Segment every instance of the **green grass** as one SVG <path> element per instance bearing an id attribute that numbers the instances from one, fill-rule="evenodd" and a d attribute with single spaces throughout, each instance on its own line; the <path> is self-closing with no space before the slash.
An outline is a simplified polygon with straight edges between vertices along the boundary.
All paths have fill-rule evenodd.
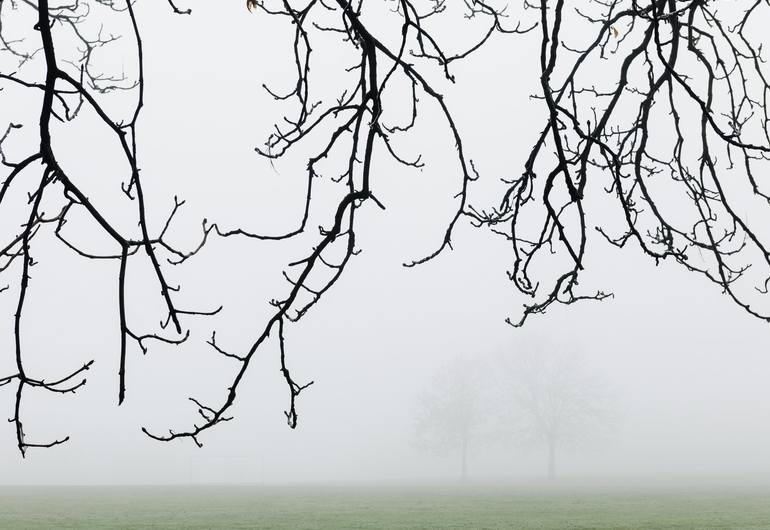
<path id="1" fill-rule="evenodd" d="M 515 487 L 398 488 L 372 487 L 214 487 L 0 488 L 0 530 L 35 529 L 308 529 L 605 529 L 770 529 L 770 489 L 717 490 L 659 489 L 579 490 Z"/>

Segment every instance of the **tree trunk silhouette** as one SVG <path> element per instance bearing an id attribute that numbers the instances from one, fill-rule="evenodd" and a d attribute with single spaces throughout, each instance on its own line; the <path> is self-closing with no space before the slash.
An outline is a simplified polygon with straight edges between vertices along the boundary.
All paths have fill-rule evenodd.
<path id="1" fill-rule="evenodd" d="M 555 480 L 556 476 L 556 472 L 555 468 L 556 462 L 556 439 L 553 437 L 549 437 L 548 444 L 548 480 Z"/>
<path id="2" fill-rule="evenodd" d="M 467 478 L 467 456 L 468 440 L 466 435 L 462 440 L 461 455 L 461 480 L 466 482 Z"/>

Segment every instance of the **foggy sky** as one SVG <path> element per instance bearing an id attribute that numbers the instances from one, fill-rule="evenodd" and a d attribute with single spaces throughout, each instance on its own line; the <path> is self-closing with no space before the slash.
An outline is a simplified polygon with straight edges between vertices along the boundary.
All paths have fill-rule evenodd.
<path id="1" fill-rule="evenodd" d="M 593 236 L 581 288 L 613 291 L 615 299 L 554 308 L 515 331 L 503 319 L 518 315 L 525 300 L 505 277 L 512 260 L 506 241 L 462 223 L 455 234 L 453 250 L 420 267 L 406 270 L 401 264 L 433 251 L 443 235 L 460 179 L 451 160 L 452 143 L 427 101 L 415 135 L 399 143 L 408 152 L 424 152 L 425 170 L 403 170 L 383 152 L 375 153 L 373 186 L 386 211 L 368 205 L 361 210 L 357 244 L 364 252 L 353 259 L 339 282 L 299 324 L 286 326 L 288 363 L 298 382 L 316 381 L 298 400 L 299 427 L 290 431 L 282 414 L 289 401 L 273 340 L 258 353 L 232 411 L 235 419 L 203 434 L 201 450 L 188 440 L 165 444 L 150 440 L 139 431 L 143 425 L 157 432 L 187 427 L 196 416 L 186 397 L 221 404 L 234 364 L 218 356 L 205 343 L 214 328 L 228 350 L 243 351 L 262 328 L 272 300 L 289 289 L 280 272 L 287 262 L 304 254 L 333 213 L 332 184 L 320 184 L 307 236 L 289 244 L 215 238 L 201 255 L 169 275 L 183 286 L 183 305 L 204 309 L 225 305 L 218 317 L 185 320 L 192 338 L 180 348 L 153 344 L 145 357 L 134 347 L 129 354 L 126 404 L 117 408 L 116 262 L 84 262 L 53 240 L 37 243 L 25 330 L 30 366 L 49 377 L 94 357 L 87 387 L 67 398 L 33 391 L 25 402 L 25 430 L 36 438 L 72 436 L 68 444 L 49 450 L 31 450 L 24 461 L 16 451 L 13 425 L 0 422 L 0 484 L 127 484 L 454 480 L 459 473 L 457 456 L 425 454 L 412 443 L 416 402 L 441 365 L 457 357 L 484 360 L 541 337 L 580 351 L 589 365 L 612 385 L 620 418 L 611 432 L 562 452 L 559 474 L 566 479 L 675 480 L 734 478 L 770 481 L 770 328 L 731 304 L 718 288 L 668 262 L 657 267 L 633 247 L 620 251 Z M 202 218 L 273 234 L 293 227 L 301 211 L 306 155 L 318 146 L 310 138 L 273 167 L 253 152 L 288 108 L 276 105 L 260 86 L 287 88 L 292 81 L 289 26 L 259 13 L 249 14 L 241 2 L 191 2 L 192 16 L 172 17 L 164 2 L 137 4 L 146 53 L 146 105 L 139 123 L 139 160 L 156 227 L 176 194 L 189 201 L 172 232 L 184 246 L 195 242 Z M 488 181 L 518 173 L 543 120 L 544 106 L 528 97 L 537 91 L 537 33 L 497 37 L 469 61 L 454 66 L 457 84 L 445 90 L 468 152 Z M 117 148 L 86 112 L 79 122 L 55 129 L 54 144 L 65 167 L 76 168 L 79 180 L 107 198 L 117 198 L 119 177 L 125 171 L 110 154 Z M 469 472 L 474 479 L 531 480 L 545 476 L 545 450 L 499 444 L 471 449 Z M 161 314 L 145 262 L 137 258 L 129 271 L 130 322 L 154 324 Z M 10 352 L 13 297 L 0 294 L 2 352 Z M 134 59 L 129 46 L 125 54 L 103 55 L 100 65 L 132 73 Z M 3 119 L 30 120 L 36 101 L 12 108 L 1 107 Z M 110 248 L 85 221 L 78 240 Z M 0 388 L 0 411 L 12 417 L 12 389 Z M 340 57 L 316 67 L 333 69 L 346 61 Z M 487 201 L 491 191 L 480 188 L 475 196 Z M 596 208 L 612 208 L 599 199 Z"/>

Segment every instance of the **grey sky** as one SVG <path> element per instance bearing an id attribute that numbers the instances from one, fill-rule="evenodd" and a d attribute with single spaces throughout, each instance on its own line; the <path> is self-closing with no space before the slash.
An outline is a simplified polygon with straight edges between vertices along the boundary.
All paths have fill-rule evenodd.
<path id="1" fill-rule="evenodd" d="M 232 412 L 237 418 L 202 435 L 203 450 L 185 441 L 163 444 L 147 439 L 139 429 L 185 428 L 194 417 L 187 395 L 219 404 L 235 365 L 215 355 L 205 343 L 213 328 L 227 349 L 244 349 L 261 329 L 272 299 L 288 289 L 280 274 L 285 263 L 305 253 L 318 232 L 288 244 L 214 239 L 201 255 L 170 275 L 184 286 L 183 301 L 194 308 L 226 307 L 216 318 L 188 320 L 192 340 L 180 347 L 153 346 L 146 356 L 130 350 L 127 403 L 116 408 L 117 332 L 115 325 L 115 262 L 83 262 L 54 241 L 37 247 L 26 334 L 31 366 L 48 376 L 95 357 L 88 385 L 73 398 L 36 394 L 25 403 L 26 429 L 39 437 L 71 435 L 65 447 L 32 451 L 24 462 L 16 451 L 12 425 L 0 422 L 0 484 L 271 482 L 331 480 L 423 480 L 456 476 L 456 459 L 423 454 L 411 443 L 415 401 L 441 365 L 456 356 L 485 360 L 541 336 L 580 349 L 589 364 L 615 387 L 621 419 L 612 434 L 563 454 L 564 477 L 641 479 L 727 477 L 770 480 L 770 357 L 770 327 L 740 311 L 712 285 L 667 262 L 657 267 L 632 247 L 620 252 L 594 236 L 583 289 L 613 291 L 615 299 L 555 308 L 517 331 L 503 323 L 506 316 L 517 316 L 524 301 L 504 276 L 511 258 L 506 241 L 463 224 L 456 233 L 454 250 L 421 267 L 407 270 L 400 265 L 433 250 L 440 240 L 459 185 L 450 140 L 427 101 L 419 128 L 401 146 L 408 152 L 425 154 L 426 169 L 405 171 L 381 153 L 375 154 L 375 193 L 388 210 L 365 206 L 357 239 L 363 254 L 354 258 L 340 282 L 300 324 L 287 326 L 288 363 L 299 381 L 317 382 L 299 400 L 300 427 L 291 432 L 282 416 L 288 400 L 274 341 L 260 352 Z M 196 240 L 201 218 L 275 234 L 295 224 L 302 203 L 304 154 L 317 146 L 310 139 L 273 167 L 253 153 L 285 110 L 259 88 L 264 81 L 278 90 L 292 81 L 287 26 L 260 13 L 249 14 L 241 2 L 191 2 L 193 16 L 173 17 L 164 2 L 141 2 L 137 7 L 147 55 L 147 103 L 140 122 L 139 160 L 157 224 L 176 193 L 189 202 L 174 229 L 175 238 L 188 246 Z M 455 65 L 456 87 L 447 87 L 448 101 L 472 157 L 486 180 L 470 195 L 481 203 L 493 195 L 495 178 L 519 172 L 544 115 L 543 106 L 527 97 L 537 89 L 537 34 L 497 38 L 471 61 Z M 122 168 L 113 164 L 112 143 L 86 114 L 70 134 L 59 129 L 54 139 L 63 161 L 107 201 L 115 197 Z M 542 476 L 545 457 L 542 450 L 498 447 L 470 454 L 471 477 L 521 480 Z M 129 272 L 131 321 L 153 323 L 159 318 L 151 282 L 144 262 L 137 258 Z M 320 184 L 309 227 L 330 223 L 333 185 Z M 1 294 L 3 351 L 9 351 L 13 298 Z M 101 64 L 131 74 L 134 56 L 105 55 Z M 27 119 L 34 100 L 10 110 L 0 106 L 3 121 Z M 0 389 L 2 413 L 11 416 L 12 389 Z M 80 241 L 100 241 L 85 223 L 80 226 Z M 597 209 L 608 208 L 597 181 Z M 316 66 L 332 70 L 346 62 Z"/>

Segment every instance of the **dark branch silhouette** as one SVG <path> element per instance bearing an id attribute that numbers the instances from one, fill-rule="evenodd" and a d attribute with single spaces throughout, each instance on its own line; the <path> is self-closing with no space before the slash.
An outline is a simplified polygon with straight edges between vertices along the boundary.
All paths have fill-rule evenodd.
<path id="1" fill-rule="evenodd" d="M 589 193 L 601 186 L 614 198 L 623 218 L 621 226 L 598 224 L 594 229 L 613 245 L 623 248 L 630 241 L 656 262 L 669 258 L 715 283 L 745 311 L 768 322 L 770 313 L 759 308 L 755 289 L 765 294 L 770 276 L 770 253 L 760 234 L 761 221 L 756 212 L 767 213 L 768 192 L 754 176 L 765 167 L 770 151 L 766 102 L 768 90 L 761 44 L 750 33 L 752 17 L 765 6 L 761 1 L 739 2 L 718 12 L 716 2 L 698 0 L 608 1 L 588 1 L 575 8 L 562 1 L 543 1 L 528 6 L 539 11 L 541 36 L 540 65 L 541 93 L 536 97 L 547 108 L 548 120 L 532 148 L 521 176 L 511 179 L 499 206 L 488 211 L 471 211 L 475 223 L 491 227 L 510 241 L 515 258 L 509 276 L 518 290 L 534 298 L 519 320 L 507 320 L 518 327 L 532 314 L 543 313 L 554 303 L 570 304 L 583 299 L 602 300 L 612 295 L 602 292 L 577 294 L 579 275 L 585 267 L 589 237 Z M 538 258 L 550 256 L 559 273 L 535 281 Z M 589 35 L 581 42 L 573 42 L 575 35 Z M 751 267 L 756 274 L 745 279 Z"/>
<path id="2" fill-rule="evenodd" d="M 36 3 L 24 2 L 10 4 L 11 10 L 32 10 L 38 18 L 33 30 L 38 34 L 11 46 L 5 41 L 9 53 L 18 58 L 19 70 L 0 74 L 0 81 L 42 92 L 37 128 L 40 145 L 19 162 L 12 162 L 9 153 L 2 151 L 2 163 L 10 170 L 0 188 L 0 207 L 7 209 L 8 191 L 21 180 L 32 179 L 37 172 L 39 181 L 25 206 L 28 213 L 19 233 L 2 245 L 0 273 L 15 267 L 20 268 L 14 327 L 16 374 L 1 379 L 3 385 L 15 383 L 17 387 L 12 423 L 16 425 L 17 445 L 23 456 L 29 448 L 54 446 L 67 441 L 67 437 L 48 443 L 34 443 L 27 440 L 23 426 L 23 395 L 30 389 L 39 388 L 58 393 L 73 393 L 85 384 L 85 379 L 74 381 L 93 364 L 92 360 L 65 377 L 53 382 L 36 379 L 24 370 L 23 326 L 26 296 L 30 286 L 31 270 L 35 264 L 33 241 L 45 232 L 51 233 L 76 254 L 86 259 L 110 259 L 119 261 L 116 282 L 120 337 L 118 360 L 118 402 L 122 404 L 126 395 L 126 358 L 129 339 L 134 339 L 145 353 L 147 341 L 154 340 L 177 344 L 185 340 L 181 320 L 181 316 L 211 314 L 219 311 L 197 311 L 181 309 L 174 302 L 166 271 L 161 265 L 160 252 L 167 253 L 170 263 L 185 261 L 199 249 L 186 253 L 171 246 L 164 238 L 167 227 L 183 202 L 176 202 L 165 225 L 158 235 L 151 236 L 137 153 L 137 130 L 143 104 L 144 85 L 142 40 L 131 2 L 117 3 L 99 2 L 99 8 L 125 14 L 131 22 L 139 76 L 134 80 L 96 72 L 92 65 L 92 53 L 99 47 L 108 46 L 117 40 L 116 36 L 103 36 L 101 30 L 93 37 L 88 22 L 95 7 L 80 1 L 65 5 L 49 6 L 48 0 L 40 0 Z M 103 210 L 78 186 L 78 177 L 60 165 L 51 138 L 50 121 L 70 122 L 76 119 L 84 106 L 90 108 L 117 139 L 130 172 L 121 186 L 127 199 L 135 204 L 138 233 L 124 233 L 111 222 L 109 212 Z M 167 312 L 167 321 L 160 326 L 164 329 L 173 323 L 173 335 L 166 336 L 154 331 L 139 333 L 133 330 L 126 318 L 126 273 L 130 258 L 143 251 L 151 262 Z M 63 229 L 71 212 L 83 208 L 114 242 L 116 250 L 109 255 L 97 255 L 78 247 L 65 236 Z M 99 102 L 100 96 L 117 91 L 132 91 L 137 98 L 128 121 L 112 116 Z M 41 82 L 30 81 L 25 75 L 28 63 L 42 55 L 44 78 Z M 64 204 L 54 215 L 46 215 L 42 208 L 44 195 L 63 198 Z M 64 59 L 54 37 L 54 28 L 76 42 L 74 58 L 71 47 L 65 47 Z M 0 144 L 25 124 L 9 124 Z M 39 48 L 32 52 L 22 51 L 29 41 L 39 42 Z M 203 241 L 212 229 L 204 224 Z"/>
<path id="3" fill-rule="evenodd" d="M 316 238 L 305 257 L 286 266 L 284 291 L 273 300 L 271 314 L 254 328 L 248 349 L 233 352 L 212 333 L 208 346 L 234 363 L 232 377 L 220 400 L 210 405 L 189 397 L 202 419 L 177 431 L 144 428 L 145 434 L 162 442 L 187 437 L 199 445 L 202 432 L 231 419 L 231 409 L 254 356 L 273 337 L 280 353 L 280 370 L 288 388 L 287 424 L 298 426 L 297 399 L 312 383 L 298 383 L 290 369 L 289 324 L 303 318 L 337 282 L 356 253 L 356 216 L 361 207 L 386 208 L 376 196 L 382 176 L 372 170 L 375 156 L 388 156 L 408 169 L 423 167 L 422 156 L 402 154 L 399 139 L 409 135 L 427 105 L 439 111 L 439 127 L 451 134 L 457 192 L 452 216 L 441 220 L 444 236 L 428 252 L 405 264 L 407 268 L 428 262 L 452 247 L 453 230 L 463 221 L 491 229 L 509 240 L 514 258 L 509 276 L 517 290 L 532 298 L 520 317 L 508 320 L 515 327 L 555 304 L 607 299 L 611 294 L 577 289 L 595 236 L 621 248 L 631 242 L 656 262 L 669 258 L 715 283 L 747 313 L 770 322 L 760 303 L 770 284 L 770 258 L 757 213 L 766 213 L 770 194 L 759 176 L 770 156 L 764 59 L 751 22 L 766 4 L 758 0 L 737 2 L 721 12 L 708 0 L 585 0 L 579 5 L 558 0 L 524 3 L 538 17 L 529 24 L 510 21 L 504 10 L 478 0 L 462 0 L 465 18 L 484 28 L 471 43 L 457 50 L 431 23 L 449 11 L 444 0 L 384 0 L 398 25 L 380 25 L 362 0 L 247 0 L 246 7 L 255 16 L 273 16 L 289 22 L 294 39 L 288 54 L 297 78 L 288 91 L 265 87 L 277 105 L 293 108 L 256 152 L 272 160 L 285 156 L 298 144 L 313 142 L 314 154 L 307 159 L 304 201 L 291 231 L 264 234 L 203 219 L 199 244 L 185 251 L 170 244 L 168 234 L 185 200 L 175 198 L 161 226 L 151 221 L 163 207 L 144 192 L 138 147 L 145 91 L 144 46 L 133 0 L 78 0 L 55 6 L 44 0 L 0 0 L 0 58 L 15 69 L 0 72 L 0 91 L 9 87 L 39 96 L 38 122 L 1 124 L 0 160 L 5 168 L 0 186 L 0 208 L 23 210 L 24 224 L 0 242 L 0 268 L 2 297 L 14 296 L 15 373 L 0 376 L 0 387 L 16 385 L 14 416 L 19 450 L 57 445 L 67 438 L 37 444 L 24 437 L 22 404 L 25 393 L 37 389 L 66 394 L 79 390 L 92 361 L 51 383 L 25 371 L 26 301 L 36 260 L 45 260 L 35 243 L 51 234 L 82 260 L 114 260 L 119 344 L 115 357 L 118 404 L 123 403 L 130 387 L 128 347 L 147 353 L 152 344 L 182 345 L 190 336 L 188 317 L 213 315 L 223 308 L 181 308 L 171 270 L 195 256 L 212 237 L 281 242 L 301 235 Z M 548 112 L 523 168 L 513 169 L 498 204 L 489 208 L 472 204 L 469 185 L 479 177 L 444 93 L 445 84 L 454 83 L 453 63 L 470 59 L 499 35 L 531 32 L 540 34 L 539 93 L 534 98 Z M 66 125 L 85 111 L 95 115 L 118 144 L 127 173 L 115 179 L 135 217 L 129 231 L 113 220 L 114 212 L 84 190 L 79 175 L 61 164 L 51 136 L 52 120 Z M 139 259 L 148 259 L 165 313 L 156 329 L 139 329 L 127 317 L 128 268 Z M 100 254 L 80 247 L 64 228 L 75 211 L 85 212 L 112 241 L 112 249 Z M 128 45 L 137 69 L 134 76 L 99 71 L 93 58 L 96 50 Z M 325 219 L 316 236 L 308 229 L 315 179 L 328 178 L 339 185 L 335 203 L 321 206 Z M 352 53 L 357 58 L 344 75 L 322 80 L 310 66 L 318 58 Z M 602 187 L 620 214 L 618 222 L 593 221 Z M 23 128 L 35 128 L 38 145 L 23 152 L 9 152 L 10 140 Z M 99 20 L 108 16 L 125 17 L 131 28 L 129 35 L 106 35 Z M 37 21 L 22 39 L 9 35 L 9 20 L 20 13 Z M 121 116 L 104 102 L 111 93 L 129 94 L 134 103 Z M 335 83 L 337 98 L 318 98 L 320 82 Z M 169 15 L 191 15 L 184 2 L 168 0 Z M 33 189 L 25 203 L 12 203 L 10 189 Z M 59 199 L 53 213 L 47 206 L 53 197 Z"/>
<path id="4" fill-rule="evenodd" d="M 457 209 L 438 248 L 412 265 L 430 260 L 451 245 L 452 229 L 463 213 L 467 202 L 468 184 L 475 178 L 457 126 L 442 95 L 411 61 L 414 57 L 439 64 L 447 81 L 453 80 L 448 68 L 451 62 L 468 55 L 489 39 L 494 32 L 518 33 L 520 29 L 506 30 L 501 26 L 499 13 L 481 2 L 466 2 L 469 16 L 488 16 L 491 28 L 473 48 L 451 55 L 445 54 L 437 41 L 423 25 L 423 20 L 444 10 L 443 3 L 431 3 L 428 12 L 420 13 L 412 1 L 395 0 L 393 12 L 402 19 L 398 46 L 390 47 L 369 28 L 363 13 L 363 1 L 357 5 L 344 0 L 328 3 L 315 0 L 302 3 L 285 0 L 272 5 L 256 0 L 247 2 L 248 9 L 290 19 L 294 32 L 293 60 L 298 76 L 291 92 L 280 93 L 265 86 L 265 90 L 278 102 L 293 101 L 298 110 L 294 118 L 287 118 L 256 152 L 271 159 L 279 158 L 314 131 L 326 128 L 330 131 L 307 164 L 306 198 L 297 228 L 283 234 L 272 235 L 251 233 L 239 228 L 226 230 L 213 226 L 222 237 L 240 236 L 260 240 L 288 239 L 306 231 L 312 199 L 313 180 L 322 176 L 318 165 L 336 149 L 347 153 L 334 159 L 344 163 L 331 178 L 340 184 L 340 199 L 332 213 L 329 227 L 319 227 L 319 240 L 307 257 L 291 263 L 283 275 L 289 285 L 289 293 L 282 299 L 273 300 L 274 312 L 248 350 L 243 353 L 228 352 L 218 346 L 214 336 L 209 343 L 216 351 L 236 361 L 239 365 L 222 404 L 201 409 L 202 421 L 187 429 L 160 434 L 145 428 L 144 432 L 154 439 L 166 441 L 189 437 L 200 447 L 199 436 L 208 429 L 231 418 L 226 414 L 236 401 L 237 392 L 253 357 L 275 332 L 281 357 L 281 371 L 289 390 L 289 406 L 285 413 L 289 427 L 296 428 L 298 419 L 296 398 L 313 383 L 298 384 L 287 369 L 285 324 L 300 320 L 338 280 L 352 257 L 357 254 L 355 213 L 368 202 L 385 209 L 375 194 L 377 178 L 371 170 L 376 144 L 383 145 L 392 157 L 406 167 L 417 168 L 421 166 L 420 158 L 410 159 L 398 153 L 392 140 L 398 135 L 408 133 L 417 120 L 418 98 L 423 95 L 442 111 L 445 126 L 452 132 L 457 156 L 458 182 Z M 333 102 L 313 101 L 311 66 L 314 50 L 313 40 L 320 32 L 338 35 L 340 47 L 353 47 L 359 60 L 348 68 L 352 80 L 338 88 L 339 97 Z M 410 100 L 397 102 L 393 115 L 405 105 L 412 116 L 410 123 L 400 126 L 386 126 L 391 111 L 383 102 L 383 96 L 391 90 L 392 80 L 398 77 L 405 79 L 411 85 Z M 334 54 L 340 51 L 331 49 L 327 53 Z M 331 18 L 333 25 L 323 22 Z"/>

